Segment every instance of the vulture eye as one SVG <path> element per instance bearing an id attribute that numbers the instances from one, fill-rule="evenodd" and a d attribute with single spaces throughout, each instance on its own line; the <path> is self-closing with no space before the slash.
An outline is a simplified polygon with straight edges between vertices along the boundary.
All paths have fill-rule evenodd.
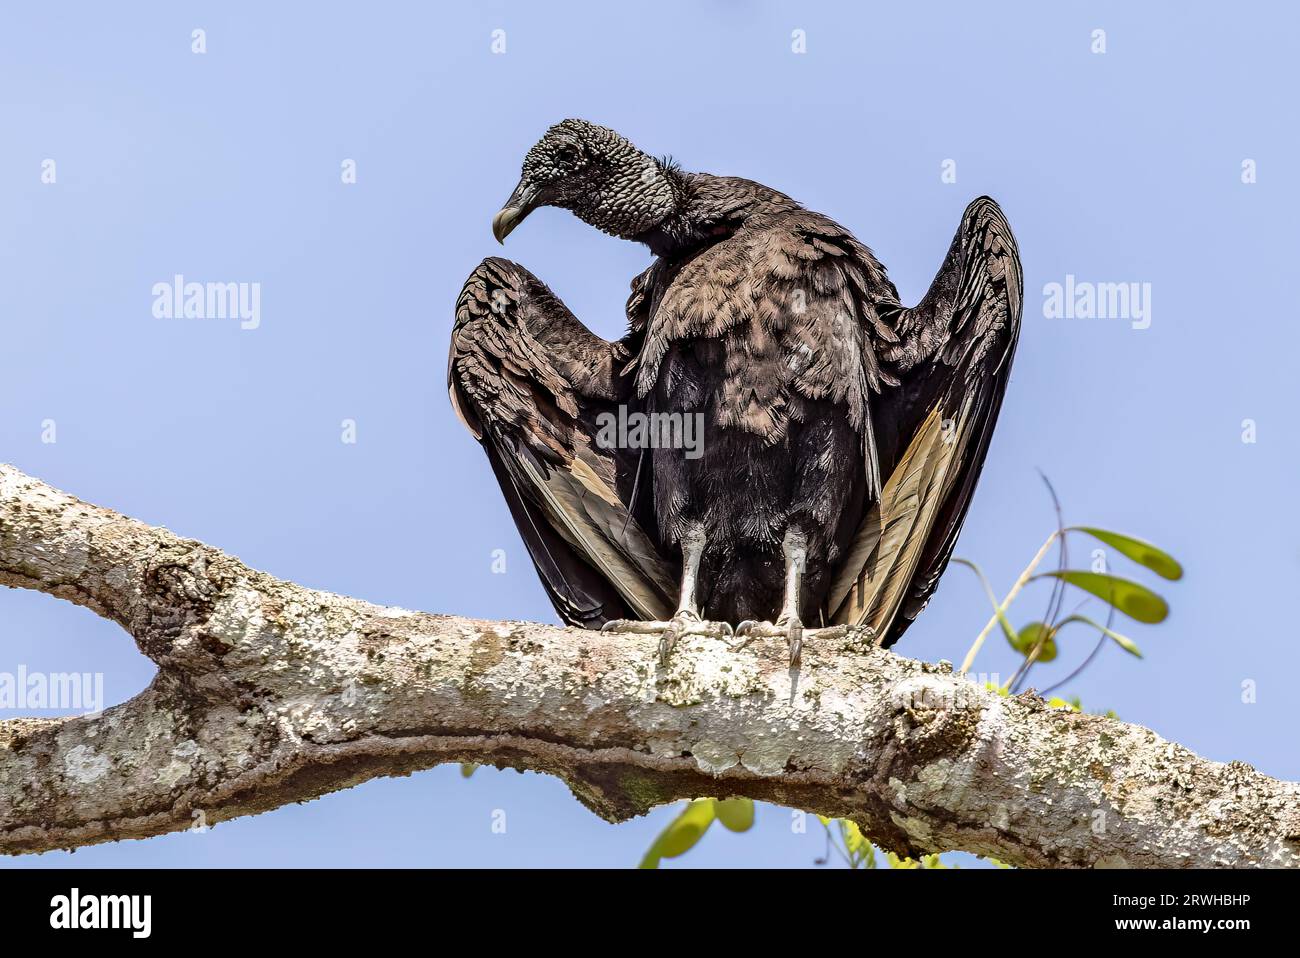
<path id="1" fill-rule="evenodd" d="M 576 146 L 566 144 L 561 146 L 557 149 L 556 156 L 559 165 L 564 166 L 573 166 L 577 164 L 580 158 L 581 154 L 579 150 Z"/>

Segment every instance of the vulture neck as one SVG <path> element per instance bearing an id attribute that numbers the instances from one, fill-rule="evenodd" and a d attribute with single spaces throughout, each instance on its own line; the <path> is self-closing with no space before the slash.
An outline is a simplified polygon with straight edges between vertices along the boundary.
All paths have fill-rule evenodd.
<path id="1" fill-rule="evenodd" d="M 645 244 L 655 255 L 665 259 L 676 259 L 732 236 L 753 217 L 802 208 L 787 196 L 755 182 L 735 177 L 726 177 L 703 173 L 682 173 L 674 171 L 680 185 L 676 209 L 657 225 L 634 239 Z"/>

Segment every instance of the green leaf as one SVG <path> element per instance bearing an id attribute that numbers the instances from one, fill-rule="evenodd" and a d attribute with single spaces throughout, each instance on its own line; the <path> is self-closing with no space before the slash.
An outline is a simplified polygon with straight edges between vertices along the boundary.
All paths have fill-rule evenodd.
<path id="1" fill-rule="evenodd" d="M 1130 639 L 1083 615 L 1076 614 L 1068 617 L 1059 624 L 1058 629 L 1071 622 L 1081 622 L 1094 628 L 1113 640 L 1126 651 L 1139 658 L 1143 657 L 1137 645 Z"/>
<path id="2" fill-rule="evenodd" d="M 745 832 L 753 825 L 755 817 L 755 810 L 753 800 L 746 798 L 735 798 L 722 801 L 715 800 L 715 814 L 718 821 L 731 832 Z"/>
<path id="3" fill-rule="evenodd" d="M 1118 533 L 1093 527 L 1075 526 L 1066 531 L 1078 531 L 1088 534 L 1113 547 L 1122 554 L 1155 572 L 1167 580 L 1179 580 L 1183 574 L 1182 566 L 1167 553 L 1148 542 Z"/>
<path id="4" fill-rule="evenodd" d="M 1013 647 L 1027 658 L 1033 648 L 1040 640 L 1040 636 L 1047 633 L 1036 662 L 1052 662 L 1057 656 L 1058 651 L 1054 636 L 1056 630 L 1050 630 L 1043 622 L 1033 622 L 1022 628 L 1012 643 Z"/>
<path id="5" fill-rule="evenodd" d="M 862 834 L 858 825 L 853 821 L 845 819 L 841 821 L 841 830 L 844 838 L 846 849 L 855 857 L 864 854 L 871 846 Z"/>
<path id="6" fill-rule="evenodd" d="M 1159 623 L 1167 617 L 1169 609 L 1164 599 L 1138 583 L 1107 574 L 1075 570 L 1055 570 L 1034 576 L 1032 581 L 1048 577 L 1060 579 L 1102 599 L 1137 621 L 1149 624 Z"/>
<path id="7" fill-rule="evenodd" d="M 891 852 L 886 855 L 891 868 L 900 869 L 953 869 L 958 867 L 944 862 L 938 854 L 932 854 L 924 855 L 919 859 L 902 858 Z"/>
<path id="8" fill-rule="evenodd" d="M 851 868 L 875 869 L 874 847 L 871 843 L 861 832 L 857 824 L 851 820 L 844 819 L 839 820 L 841 832 Z"/>
<path id="9" fill-rule="evenodd" d="M 1015 646 L 1016 633 L 995 595 L 987 578 L 980 567 L 973 561 L 961 558 L 954 558 L 950 561 L 970 567 L 977 575 L 985 591 L 1004 634 L 1008 642 Z"/>
<path id="10" fill-rule="evenodd" d="M 463 778 L 470 778 L 479 766 L 477 764 L 463 763 L 460 766 L 460 772 Z"/>
<path id="11" fill-rule="evenodd" d="M 711 798 L 693 800 L 660 834 L 647 852 L 639 867 L 645 869 L 657 868 L 661 859 L 676 857 L 686 852 L 698 842 L 715 818 L 715 801 Z"/>

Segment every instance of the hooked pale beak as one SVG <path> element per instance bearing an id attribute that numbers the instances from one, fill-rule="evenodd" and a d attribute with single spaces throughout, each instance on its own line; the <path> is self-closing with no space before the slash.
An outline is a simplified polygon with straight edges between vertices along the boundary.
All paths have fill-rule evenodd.
<path id="1" fill-rule="evenodd" d="M 505 239 L 525 217 L 539 205 L 538 191 L 531 186 L 521 181 L 503 207 L 494 217 L 492 223 L 492 233 L 499 243 L 504 244 Z"/>

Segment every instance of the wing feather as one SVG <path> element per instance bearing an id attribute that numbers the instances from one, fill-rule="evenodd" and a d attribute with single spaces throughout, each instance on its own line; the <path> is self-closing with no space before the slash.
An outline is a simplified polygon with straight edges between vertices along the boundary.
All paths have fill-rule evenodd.
<path id="1" fill-rule="evenodd" d="M 1017 246 L 1004 216 L 995 202 L 983 196 L 968 206 L 948 254 L 922 302 L 912 309 L 883 310 L 899 338 L 883 357 L 897 371 L 898 385 L 884 392 L 875 407 L 877 422 L 886 433 L 881 463 L 888 473 L 878 505 L 869 510 L 833 586 L 829 604 L 833 622 L 866 625 L 876 630 L 877 641 L 886 646 L 896 641 L 921 611 L 945 570 L 968 509 L 1006 389 L 1019 330 L 1023 283 Z"/>
<path id="2" fill-rule="evenodd" d="M 567 623 L 596 629 L 613 617 L 663 618 L 671 614 L 676 565 L 661 555 L 645 523 L 654 521 L 652 509 L 636 513 L 632 496 L 639 460 L 622 449 L 601 449 L 594 439 L 599 415 L 633 399 L 620 371 L 629 354 L 628 342 L 610 343 L 589 332 L 544 285 L 523 268 L 506 260 L 488 259 L 469 276 L 458 302 L 448 370 L 449 393 L 457 416 L 485 447 L 518 529 L 554 607 Z"/>

